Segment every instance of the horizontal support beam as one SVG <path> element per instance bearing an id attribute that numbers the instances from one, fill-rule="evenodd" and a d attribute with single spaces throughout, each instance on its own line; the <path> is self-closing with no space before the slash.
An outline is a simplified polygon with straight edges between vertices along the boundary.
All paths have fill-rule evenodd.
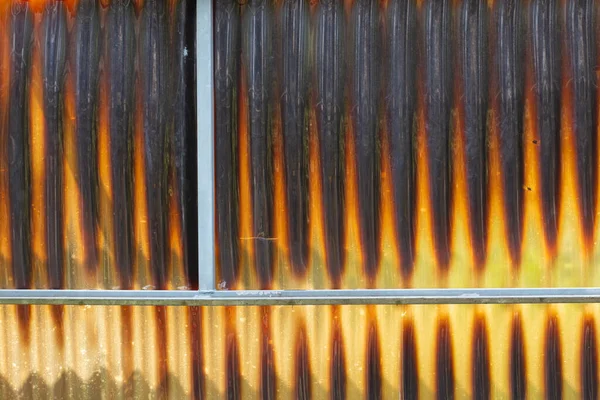
<path id="1" fill-rule="evenodd" d="M 0 304 L 63 305 L 130 305 L 151 306 L 155 305 L 170 306 L 266 306 L 289 305 L 364 305 L 371 304 L 406 305 L 433 304 L 524 304 L 547 303 L 600 303 L 600 288 L 505 288 L 503 289 L 396 289 L 344 290 L 270 290 L 206 291 L 105 290 L 0 290 Z"/>

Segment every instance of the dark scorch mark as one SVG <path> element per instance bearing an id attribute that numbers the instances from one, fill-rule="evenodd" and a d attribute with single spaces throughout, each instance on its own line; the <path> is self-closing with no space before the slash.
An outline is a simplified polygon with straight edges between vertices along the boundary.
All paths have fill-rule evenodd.
<path id="1" fill-rule="evenodd" d="M 226 338 L 226 368 L 225 372 L 226 386 L 226 396 L 228 400 L 235 400 L 242 399 L 241 386 L 242 381 L 240 368 L 239 349 L 235 333 L 229 331 Z"/>
<path id="2" fill-rule="evenodd" d="M 596 33 L 594 19 L 594 0 L 573 0 L 566 3 L 566 55 L 570 61 L 569 65 L 568 76 L 572 99 L 572 118 L 575 147 L 577 174 L 577 184 L 580 212 L 580 221 L 588 246 L 592 240 L 595 216 L 596 180 L 596 142 L 598 115 L 596 94 L 597 88 L 595 39 Z"/>
<path id="3" fill-rule="evenodd" d="M 450 180 L 450 150 L 451 92 L 452 85 L 450 49 L 451 45 L 450 34 L 450 11 L 449 0 L 432 0 L 425 3 L 424 28 L 425 70 L 425 123 L 429 172 L 431 214 L 433 227 L 433 241 L 435 246 L 438 266 L 442 271 L 446 271 L 450 263 L 449 229 L 451 185 Z"/>
<path id="4" fill-rule="evenodd" d="M 301 0 L 285 0 L 281 6 L 280 14 L 281 62 L 281 90 L 280 99 L 284 149 L 287 210 L 287 220 L 290 260 L 293 272 L 300 275 L 306 271 L 308 255 L 308 220 L 309 216 L 308 203 L 308 151 L 308 129 L 309 115 L 308 111 L 309 63 L 309 29 L 310 19 L 308 2 Z"/>
<path id="5" fill-rule="evenodd" d="M 204 362 L 204 349 L 202 344 L 203 336 L 203 326 L 202 321 L 203 309 L 200 307 L 191 307 L 188 309 L 190 333 L 190 349 L 192 369 L 192 397 L 196 400 L 200 400 L 205 398 L 205 372 L 203 368 Z"/>
<path id="6" fill-rule="evenodd" d="M 559 322 L 556 315 L 551 315 L 547 321 L 545 334 L 544 353 L 544 375 L 545 397 L 550 400 L 557 400 L 562 399 L 563 395 L 562 357 L 561 348 Z"/>
<path id="7" fill-rule="evenodd" d="M 440 400 L 449 400 L 454 399 L 455 382 L 454 371 L 453 350 L 450 324 L 448 318 L 444 317 L 438 324 L 436 338 L 436 364 L 435 368 L 436 382 L 436 398 Z"/>
<path id="8" fill-rule="evenodd" d="M 369 327 L 367 340 L 366 369 L 366 398 L 370 400 L 382 399 L 382 372 L 381 361 L 382 357 L 380 348 L 378 331 L 376 322 L 372 322 Z"/>
<path id="9" fill-rule="evenodd" d="M 598 355 L 595 322 L 593 316 L 586 316 L 583 322 L 582 329 L 582 335 L 580 351 L 580 370 L 581 396 L 585 399 L 598 399 Z"/>
<path id="10" fill-rule="evenodd" d="M 340 319 L 340 310 L 338 307 L 334 306 L 332 310 L 332 327 L 331 348 L 330 365 L 329 369 L 330 395 L 330 400 L 346 399 L 346 364 L 344 348 L 344 343 L 342 335 Z"/>
<path id="11" fill-rule="evenodd" d="M 133 161 L 132 157 L 133 139 L 134 81 L 135 36 L 134 25 L 134 10 L 129 1 L 111 1 L 106 20 L 106 43 L 105 66 L 109 82 L 109 101 L 110 107 L 109 125 L 112 193 L 112 205 L 114 237 L 114 257 L 115 263 L 120 273 L 121 285 L 122 289 L 130 289 L 133 284 L 132 272 L 133 253 Z"/>
<path id="12" fill-rule="evenodd" d="M 295 351 L 295 368 L 294 395 L 297 400 L 308 400 L 312 398 L 311 393 L 311 374 L 307 336 L 304 326 L 302 326 L 298 333 L 296 340 Z"/>
<path id="13" fill-rule="evenodd" d="M 260 398 L 264 400 L 276 399 L 276 378 L 274 354 L 273 350 L 271 329 L 270 322 L 270 308 L 264 307 L 260 309 L 261 320 L 261 334 L 260 341 L 261 345 L 260 360 Z"/>
<path id="14" fill-rule="evenodd" d="M 395 230 L 397 237 L 397 247 L 400 258 L 402 275 L 406 280 L 411 276 L 415 257 L 415 211 L 416 187 L 413 148 L 413 136 L 415 132 L 416 90 L 416 64 L 414 57 L 417 45 L 416 17 L 415 3 L 411 0 L 389 0 L 386 12 L 386 44 L 387 49 L 386 66 L 386 80 L 385 89 L 387 132 L 389 145 L 389 153 L 393 187 L 394 215 Z"/>
<path id="15" fill-rule="evenodd" d="M 168 139 L 167 132 L 169 124 L 168 85 L 168 31 L 166 14 L 167 10 L 166 2 L 162 0 L 146 0 L 140 16 L 139 37 L 139 77 L 142 89 L 141 98 L 143 114 L 144 158 L 148 226 L 147 231 L 150 247 L 150 263 L 155 285 L 159 288 L 164 288 L 166 281 L 167 214 L 167 147 Z"/>
<path id="16" fill-rule="evenodd" d="M 484 2 L 477 0 L 465 0 L 461 6 L 459 31 L 460 39 L 460 64 L 462 75 L 462 106 L 464 110 L 464 129 L 465 165 L 467 184 L 467 192 L 469 211 L 470 233 L 476 267 L 480 269 L 484 267 L 486 256 L 487 219 L 487 118 L 488 108 L 488 81 L 487 32 L 488 28 L 487 11 L 487 6 Z"/>
<path id="17" fill-rule="evenodd" d="M 86 267 L 93 271 L 97 264 L 96 224 L 98 215 L 98 169 L 96 145 L 97 141 L 97 131 L 98 83 L 100 55 L 99 37 L 100 31 L 100 20 L 97 3 L 93 0 L 81 0 L 78 6 L 73 29 L 73 41 L 72 66 L 75 76 L 76 125 L 77 161 L 77 181 L 80 193 L 80 215 L 83 232 L 83 244 L 86 256 L 85 261 Z"/>
<path id="18" fill-rule="evenodd" d="M 495 61 L 496 79 L 493 98 L 496 100 L 495 111 L 499 134 L 500 161 L 502 174 L 502 188 L 506 226 L 507 241 L 513 266 L 519 266 L 521 258 L 521 252 L 523 200 L 522 192 L 524 183 L 523 152 L 522 142 L 524 121 L 524 100 L 523 49 L 524 33 L 522 27 L 522 18 L 523 14 L 520 0 L 508 0 L 497 3 L 495 12 L 496 56 Z"/>
<path id="19" fill-rule="evenodd" d="M 239 6 L 237 0 L 219 0 L 215 2 L 214 17 L 214 51 L 215 123 L 215 164 L 216 220 L 218 251 L 218 263 L 220 270 L 220 280 L 227 282 L 227 287 L 234 288 L 238 277 L 239 270 L 238 249 L 239 225 L 238 209 L 239 201 L 237 151 L 237 138 L 238 102 L 237 97 L 239 82 L 240 24 Z"/>
<path id="20" fill-rule="evenodd" d="M 485 316 L 478 316 L 474 323 L 472 341 L 471 363 L 472 379 L 472 393 L 473 399 L 482 400 L 489 399 L 491 394 L 490 369 L 490 358 L 488 344 L 488 335 Z"/>
<path id="21" fill-rule="evenodd" d="M 250 166 L 253 228 L 252 237 L 254 244 L 254 261 L 261 289 L 267 288 L 271 283 L 273 272 L 273 264 L 274 244 L 272 238 L 274 232 L 273 227 L 273 198 L 274 194 L 273 179 L 272 133 L 271 124 L 272 111 L 271 96 L 271 84 L 273 80 L 272 72 L 272 5 L 270 0 L 248 0 L 244 10 L 243 25 L 243 60 L 247 85 Z"/>
<path id="22" fill-rule="evenodd" d="M 314 50 L 315 66 L 315 109 L 320 151 L 321 181 L 326 264 L 334 288 L 339 288 L 344 268 L 345 209 L 344 196 L 345 184 L 344 131 L 343 124 L 344 116 L 345 57 L 344 53 L 345 33 L 344 9 L 341 0 L 327 1 L 321 0 L 316 10 L 314 34 L 315 38 Z"/>
<path id="23" fill-rule="evenodd" d="M 379 229 L 380 225 L 379 206 L 380 193 L 379 134 L 378 126 L 379 108 L 379 49 L 379 13 L 377 0 L 354 2 L 352 13 L 352 49 L 350 62 L 352 66 L 352 90 L 351 94 L 352 108 L 351 114 L 354 131 L 354 138 L 357 206 L 362 254 L 363 269 L 369 281 L 374 281 L 377 273 L 379 261 Z"/>
<path id="24" fill-rule="evenodd" d="M 419 399 L 419 374 L 417 356 L 417 349 L 415 329 L 413 321 L 408 319 L 403 321 L 402 330 L 402 342 L 401 365 L 402 398 L 408 400 Z"/>
<path id="25" fill-rule="evenodd" d="M 30 184 L 29 147 L 29 108 L 28 93 L 31 63 L 31 52 L 33 37 L 33 14 L 30 9 L 28 3 L 16 0 L 12 5 L 10 41 L 11 47 L 9 100 L 8 119 L 8 180 L 10 207 L 11 251 L 13 276 L 15 288 L 20 289 L 27 289 L 31 283 L 30 249 L 31 239 L 30 212 L 31 190 Z"/>
<path id="26" fill-rule="evenodd" d="M 526 371 L 524 339 L 521 316 L 517 312 L 514 316 L 512 321 L 510 343 L 510 384 L 511 398 L 520 400 L 525 398 L 526 390 Z"/>
<path id="27" fill-rule="evenodd" d="M 547 244 L 551 249 L 555 249 L 557 236 L 558 224 L 560 168 L 560 78 L 561 67 L 560 60 L 560 37 L 559 26 L 557 18 L 558 8 L 555 0 L 535 0 L 531 6 L 531 31 L 534 77 L 536 129 L 535 136 L 539 142 L 541 189 L 543 224 Z"/>
<path id="28" fill-rule="evenodd" d="M 44 173 L 45 227 L 46 261 L 49 287 L 53 289 L 60 289 L 63 285 L 63 182 L 63 94 L 65 70 L 67 35 L 67 24 L 66 5 L 61 1 L 52 0 L 45 5 L 42 20 L 42 37 L 41 45 L 42 57 L 43 97 L 45 126 Z"/>

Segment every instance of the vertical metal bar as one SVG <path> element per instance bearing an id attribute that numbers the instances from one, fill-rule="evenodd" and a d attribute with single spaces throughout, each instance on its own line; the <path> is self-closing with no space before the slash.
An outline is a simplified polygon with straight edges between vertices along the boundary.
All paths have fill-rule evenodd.
<path id="1" fill-rule="evenodd" d="M 197 1 L 196 61 L 197 71 L 197 111 L 198 199 L 198 238 L 199 290 L 213 290 L 215 286 L 214 222 L 214 163 L 213 152 L 214 148 L 213 121 L 213 58 L 212 39 L 213 33 L 212 22 L 212 1 L 208 0 Z"/>

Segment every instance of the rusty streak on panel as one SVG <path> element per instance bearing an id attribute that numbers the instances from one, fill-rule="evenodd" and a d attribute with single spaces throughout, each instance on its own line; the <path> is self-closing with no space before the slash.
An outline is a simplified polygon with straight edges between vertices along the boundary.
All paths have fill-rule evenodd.
<path id="1" fill-rule="evenodd" d="M 472 395 L 473 399 L 482 400 L 490 399 L 491 388 L 490 369 L 490 359 L 488 339 L 488 334 L 486 320 L 483 315 L 479 315 L 475 318 L 471 340 L 472 352 L 471 350 L 472 390 Z"/>
<path id="2" fill-rule="evenodd" d="M 401 370 L 401 388 L 402 398 L 407 400 L 418 399 L 419 397 L 419 366 L 417 358 L 418 350 L 416 341 L 417 331 L 416 333 L 412 318 L 403 320 L 402 327 Z"/>
<path id="3" fill-rule="evenodd" d="M 546 323 L 544 345 L 544 377 L 545 397 L 550 400 L 558 400 L 563 398 L 563 378 L 562 355 L 559 321 L 556 315 L 551 314 L 548 318 Z"/>
<path id="4" fill-rule="evenodd" d="M 190 333 L 190 352 L 191 362 L 192 395 L 193 399 L 198 400 L 205 398 L 205 372 L 203 367 L 204 363 L 204 349 L 202 344 L 203 336 L 203 325 L 202 323 L 203 311 L 201 307 L 190 307 L 188 310 Z"/>
<path id="5" fill-rule="evenodd" d="M 345 351 L 341 325 L 341 315 L 339 306 L 333 306 L 331 310 L 332 323 L 331 342 L 331 350 L 329 372 L 329 390 L 330 394 L 329 398 L 332 400 L 345 399 L 347 390 L 346 361 Z"/>
<path id="6" fill-rule="evenodd" d="M 365 370 L 366 374 L 365 378 L 366 382 L 365 389 L 365 398 L 372 400 L 382 399 L 382 372 L 381 359 L 382 357 L 379 340 L 379 335 L 375 316 L 372 316 L 372 322 L 368 325 L 368 330 L 366 348 L 366 363 Z"/>
<path id="7" fill-rule="evenodd" d="M 450 322 L 447 316 L 442 316 L 438 321 L 436 336 L 435 363 L 435 369 L 436 385 L 435 387 L 436 399 L 441 400 L 449 400 L 454 399 L 455 393 L 455 379 L 452 334 Z"/>
<path id="8" fill-rule="evenodd" d="M 260 310 L 260 321 L 261 326 L 260 333 L 260 387 L 259 391 L 261 400 L 270 400 L 276 398 L 276 375 L 272 336 L 273 335 L 271 327 L 271 307 L 262 307 Z"/>
<path id="9" fill-rule="evenodd" d="M 510 371 L 510 391 L 512 399 L 524 399 L 527 391 L 527 383 L 526 379 L 527 375 L 526 371 L 525 348 L 524 337 L 522 323 L 522 318 L 520 313 L 516 312 L 513 317 L 511 325 L 510 340 L 509 365 Z"/>
<path id="10" fill-rule="evenodd" d="M 312 398 L 311 391 L 311 383 L 312 383 L 309 351 L 308 344 L 307 334 L 305 326 L 302 324 L 298 331 L 295 342 L 294 363 L 294 395 L 296 400 L 308 400 Z"/>
<path id="11" fill-rule="evenodd" d="M 598 353 L 595 322 L 593 315 L 588 315 L 584 317 L 582 327 L 581 344 L 579 358 L 580 356 L 580 393 L 583 399 L 598 399 Z"/>
<path id="12" fill-rule="evenodd" d="M 242 381 L 240 359 L 240 351 L 238 341 L 236 335 L 236 331 L 235 308 L 232 307 L 224 309 L 225 321 L 225 370 L 224 372 L 226 396 L 228 400 L 238 400 L 243 398 L 242 387 Z"/>

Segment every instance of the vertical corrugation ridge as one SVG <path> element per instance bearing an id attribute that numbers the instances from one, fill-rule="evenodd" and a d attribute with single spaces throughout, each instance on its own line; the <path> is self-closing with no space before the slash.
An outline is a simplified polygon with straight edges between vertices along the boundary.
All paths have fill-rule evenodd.
<path id="1" fill-rule="evenodd" d="M 402 399 L 408 400 L 417 399 L 419 398 L 419 377 L 418 350 L 416 340 L 416 334 L 413 319 L 404 319 L 402 326 L 402 339 L 401 362 L 401 387 Z"/>
<path id="2" fill-rule="evenodd" d="M 113 227 L 114 231 L 114 262 L 120 274 L 121 285 L 122 289 L 130 289 L 133 285 L 132 267 L 133 261 L 133 161 L 132 157 L 133 137 L 133 120 L 135 37 L 133 8 L 129 1 L 113 0 L 108 10 L 105 23 L 106 29 L 105 58 L 104 62 L 108 77 L 109 87 L 109 126 L 111 170 Z"/>
<path id="3" fill-rule="evenodd" d="M 49 288 L 54 289 L 59 289 L 63 287 L 63 179 L 63 164 L 62 100 L 64 84 L 67 37 L 67 30 L 66 7 L 62 1 L 51 0 L 47 3 L 43 13 L 42 32 L 42 54 L 43 96 L 45 124 L 45 168 L 44 181 L 46 264 Z"/>
<path id="4" fill-rule="evenodd" d="M 224 309 L 225 320 L 225 372 L 224 370 L 226 398 L 229 400 L 238 400 L 243 398 L 242 387 L 242 381 L 240 359 L 240 351 L 238 341 L 236 335 L 236 315 L 235 308 L 229 307 Z"/>
<path id="5" fill-rule="evenodd" d="M 366 347 L 367 351 L 366 356 L 366 377 L 366 393 L 365 397 L 370 400 L 382 399 L 382 369 L 381 362 L 382 357 L 379 340 L 379 335 L 377 327 L 376 318 L 373 318 L 373 321 L 368 326 L 368 333 Z"/>
<path id="6" fill-rule="evenodd" d="M 272 341 L 271 322 L 271 308 L 267 307 L 262 307 L 260 311 L 261 318 L 260 341 L 260 386 L 259 390 L 261 399 L 265 400 L 276 399 L 276 375 L 274 354 Z"/>
<path id="7" fill-rule="evenodd" d="M 598 354 L 595 321 L 593 315 L 588 315 L 584 317 L 582 327 L 581 344 L 579 357 L 580 359 L 580 393 L 583 399 L 598 399 Z"/>
<path id="8" fill-rule="evenodd" d="M 572 93 L 572 126 L 574 134 L 577 172 L 577 192 L 579 200 L 580 214 L 580 222 L 584 235 L 586 248 L 591 247 L 595 216 L 596 180 L 596 143 L 598 115 L 596 93 L 597 88 L 595 34 L 593 0 L 573 0 L 566 3 L 566 30 L 567 52 L 570 62 L 570 82 Z"/>
<path id="9" fill-rule="evenodd" d="M 451 97 L 452 82 L 450 49 L 451 47 L 450 8 L 448 0 L 430 0 L 424 6 L 424 24 L 423 28 L 425 56 L 425 123 L 428 160 L 431 213 L 433 241 L 435 248 L 438 268 L 445 273 L 449 267 L 450 259 L 449 235 L 451 186 L 450 177 L 450 155 Z"/>
<path id="10" fill-rule="evenodd" d="M 464 0 L 460 12 L 459 32 L 460 54 L 460 66 L 462 74 L 462 106 L 464 110 L 465 164 L 467 183 L 467 192 L 469 211 L 470 233 L 476 267 L 482 270 L 486 260 L 488 199 L 487 192 L 487 120 L 489 92 L 488 81 L 488 57 L 487 39 L 488 29 L 487 6 L 484 2 L 477 0 Z"/>
<path id="11" fill-rule="evenodd" d="M 380 220 L 379 208 L 380 188 L 379 141 L 379 67 L 380 63 L 379 56 L 380 37 L 379 30 L 379 0 L 355 1 L 352 11 L 352 48 L 350 63 L 352 67 L 352 89 L 351 98 L 352 106 L 351 115 L 353 124 L 355 157 L 358 222 L 360 234 L 363 270 L 369 282 L 373 282 L 377 273 L 379 264 Z"/>
<path id="12" fill-rule="evenodd" d="M 309 352 L 307 334 L 305 326 L 303 324 L 298 331 L 295 343 L 294 377 L 294 395 L 296 400 L 308 400 L 312 398 L 311 380 L 311 370 Z"/>
<path id="13" fill-rule="evenodd" d="M 385 92 L 386 106 L 386 117 L 392 179 L 393 184 L 394 218 L 398 253 L 400 257 L 402 276 L 408 280 L 412 274 L 415 258 L 415 211 L 416 189 L 414 159 L 413 151 L 414 147 L 416 100 L 416 73 L 415 68 L 417 64 L 413 58 L 417 48 L 416 14 L 415 5 L 412 0 L 389 0 L 385 16 L 386 28 L 385 36 L 386 56 Z"/>
<path id="14" fill-rule="evenodd" d="M 495 17 L 496 21 L 495 66 L 496 70 L 494 88 L 496 126 L 498 126 L 504 214 L 507 242 L 513 267 L 519 267 L 521 260 L 521 256 L 523 221 L 523 190 L 524 178 L 523 155 L 524 101 L 524 85 L 523 50 L 524 32 L 522 28 L 522 22 L 523 12 L 520 0 L 508 0 L 496 2 Z"/>
<path id="15" fill-rule="evenodd" d="M 544 351 L 543 355 L 544 363 L 544 386 L 545 398 L 551 400 L 557 399 L 558 400 L 563 398 L 563 378 L 562 355 L 561 341 L 558 316 L 554 315 L 550 315 L 547 320 L 545 330 Z"/>
<path id="16" fill-rule="evenodd" d="M 14 0 L 11 9 L 11 23 L 10 40 L 11 46 L 10 77 L 8 120 L 8 150 L 10 222 L 12 267 L 14 286 L 18 289 L 25 289 L 31 286 L 31 259 L 30 248 L 31 242 L 30 209 L 31 189 L 30 185 L 29 146 L 29 109 L 28 92 L 31 63 L 31 51 L 33 39 L 33 16 L 28 3 L 18 0 Z"/>
<path id="17" fill-rule="evenodd" d="M 162 0 L 146 0 L 140 15 L 139 38 L 139 52 L 138 69 L 142 87 L 142 96 L 144 147 L 144 160 L 147 210 L 147 234 L 150 247 L 150 262 L 154 285 L 162 290 L 165 286 L 166 281 L 167 215 L 167 185 L 168 133 L 170 126 L 170 107 L 168 103 L 168 33 L 166 13 L 167 11 L 166 2 Z"/>
<path id="18" fill-rule="evenodd" d="M 237 0 L 216 0 L 214 12 L 214 41 L 213 48 L 214 54 L 215 120 L 215 163 L 216 219 L 218 259 L 218 265 L 220 272 L 220 280 L 225 281 L 228 288 L 235 288 L 239 273 L 238 238 L 239 226 L 238 207 L 239 203 L 237 145 L 237 111 L 239 83 L 240 25 L 239 6 Z"/>
<path id="19" fill-rule="evenodd" d="M 340 310 L 338 306 L 333 306 L 331 312 L 332 321 L 331 344 L 331 351 L 329 371 L 329 386 L 330 384 L 329 397 L 332 400 L 345 399 L 347 391 L 346 384 L 347 384 L 346 369 L 346 361 L 344 343 L 342 334 Z"/>
<path id="20" fill-rule="evenodd" d="M 280 14 L 281 66 L 281 83 L 282 87 L 280 96 L 284 151 L 287 211 L 288 245 L 292 270 L 295 274 L 301 275 L 306 271 L 309 245 L 308 229 L 309 225 L 308 194 L 308 157 L 309 149 L 308 145 L 309 53 L 309 31 L 310 19 L 308 2 L 304 0 L 285 0 L 281 6 Z"/>
<path id="21" fill-rule="evenodd" d="M 449 400 L 454 399 L 455 393 L 455 379 L 452 338 L 452 334 L 449 320 L 447 316 L 444 316 L 439 319 L 436 335 L 435 358 L 435 374 L 436 384 L 435 388 L 436 394 L 436 399 L 443 400 Z"/>
<path id="22" fill-rule="evenodd" d="M 561 117 L 560 90 L 561 83 L 560 42 L 560 34 L 557 13 L 557 3 L 553 0 L 535 0 L 531 5 L 531 32 L 534 78 L 536 129 L 535 136 L 539 142 L 540 162 L 539 166 L 541 181 L 542 216 L 546 242 L 553 254 L 555 252 L 558 227 L 558 219 L 560 203 L 559 194 L 560 170 L 560 121 Z"/>
<path id="23" fill-rule="evenodd" d="M 100 20 L 96 0 L 79 0 L 73 28 L 73 60 L 71 64 L 74 69 L 75 78 L 76 136 L 78 165 L 75 167 L 80 199 L 80 216 L 82 225 L 83 245 L 85 252 L 85 266 L 92 271 L 97 267 L 97 260 L 96 225 L 98 213 L 98 169 L 96 145 L 97 141 L 97 125 L 98 89 L 100 57 Z"/>
<path id="24" fill-rule="evenodd" d="M 314 32 L 315 82 L 315 106 L 320 152 L 322 203 L 326 259 L 327 269 L 334 288 L 339 288 L 344 270 L 345 254 L 344 244 L 345 232 L 345 204 L 344 200 L 345 182 L 344 168 L 345 164 L 344 149 L 345 138 L 343 125 L 344 121 L 345 52 L 345 29 L 343 4 L 341 0 L 320 0 L 316 11 Z"/>
<path id="25" fill-rule="evenodd" d="M 272 111 L 271 97 L 273 76 L 272 75 L 272 7 L 271 0 L 248 0 L 245 6 L 243 20 L 243 45 L 244 63 L 247 85 L 248 113 L 249 119 L 248 123 L 250 143 L 250 168 L 252 179 L 252 216 L 253 228 L 251 240 L 254 244 L 254 261 L 261 289 L 268 288 L 272 284 L 274 247 L 273 228 L 273 178 L 272 131 L 271 121 Z"/>
<path id="26" fill-rule="evenodd" d="M 513 317 L 511 325 L 510 338 L 510 351 L 509 355 L 510 375 L 510 391 L 512 399 L 524 399 L 527 391 L 527 383 L 526 379 L 527 375 L 526 371 L 525 348 L 522 320 L 520 312 L 516 312 Z"/>
<path id="27" fill-rule="evenodd" d="M 483 400 L 490 399 L 491 391 L 490 357 L 489 350 L 487 324 L 484 315 L 478 315 L 475 319 L 471 341 L 472 349 L 471 353 L 472 387 L 472 399 Z"/>

